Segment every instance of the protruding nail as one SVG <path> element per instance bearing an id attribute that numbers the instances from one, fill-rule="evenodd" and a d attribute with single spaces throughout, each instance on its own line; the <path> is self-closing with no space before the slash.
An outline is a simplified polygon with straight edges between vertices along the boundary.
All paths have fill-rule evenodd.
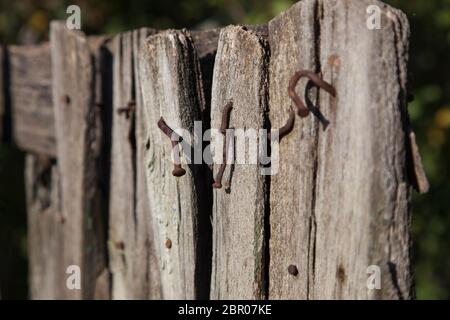
<path id="1" fill-rule="evenodd" d="M 127 106 L 120 108 L 117 109 L 117 113 L 120 115 L 125 114 L 127 119 L 130 117 L 131 113 L 135 111 L 135 102 L 136 101 L 132 100 L 127 103 Z"/>
<path id="2" fill-rule="evenodd" d="M 124 250 L 125 246 L 124 242 L 122 241 L 117 241 L 119 242 L 115 242 L 115 245 L 116 249 L 120 250 Z"/>
<path id="3" fill-rule="evenodd" d="M 70 97 L 67 95 L 63 95 L 61 98 L 61 102 L 66 105 L 69 105 L 71 101 Z"/>
<path id="4" fill-rule="evenodd" d="M 213 188 L 217 189 L 221 189 L 222 187 L 222 180 L 224 172 L 226 167 L 226 163 L 222 163 L 220 166 L 219 170 L 216 176 L 216 178 L 213 184 Z"/>
<path id="5" fill-rule="evenodd" d="M 289 97 L 292 99 L 297 108 L 297 112 L 300 117 L 305 117 L 309 115 L 309 110 L 302 101 L 296 93 L 295 88 L 299 80 L 303 77 L 307 77 L 311 81 L 318 87 L 324 90 L 334 97 L 336 96 L 336 92 L 333 86 L 321 79 L 318 75 L 311 71 L 306 70 L 302 70 L 295 73 L 292 77 L 289 83 L 288 90 Z"/>
<path id="6" fill-rule="evenodd" d="M 220 166 L 219 170 L 216 176 L 215 180 L 213 184 L 213 188 L 218 189 L 222 188 L 222 180 L 224 172 L 226 167 L 227 155 L 227 148 L 228 150 L 227 141 L 227 136 L 226 132 L 229 127 L 230 113 L 232 109 L 233 105 L 233 101 L 229 101 L 225 106 L 222 112 L 222 121 L 220 129 L 220 132 L 224 135 L 223 156 L 223 162 Z"/>
<path id="7" fill-rule="evenodd" d="M 171 141 L 174 162 L 174 168 L 172 172 L 172 175 L 176 177 L 180 177 L 184 175 L 185 175 L 186 171 L 181 167 L 180 160 L 180 156 L 179 143 L 183 139 L 175 133 L 165 122 L 163 118 L 164 117 L 161 117 L 157 124 L 160 129 Z"/>
<path id="8" fill-rule="evenodd" d="M 284 126 L 279 129 L 278 134 L 278 138 L 280 142 L 281 140 L 281 139 L 290 133 L 293 129 L 295 122 L 295 113 L 291 105 L 289 113 L 289 117 L 286 122 Z M 272 136 L 270 132 L 268 134 L 268 139 L 271 140 L 272 138 Z"/>
<path id="9" fill-rule="evenodd" d="M 225 135 L 226 133 L 226 131 L 229 127 L 230 113 L 233 107 L 233 102 L 231 101 L 227 103 L 222 112 L 222 120 L 220 130 L 221 133 Z"/>
<path id="10" fill-rule="evenodd" d="M 62 213 L 58 213 L 57 216 L 57 220 L 59 223 L 64 224 L 66 220 L 66 219 Z"/>

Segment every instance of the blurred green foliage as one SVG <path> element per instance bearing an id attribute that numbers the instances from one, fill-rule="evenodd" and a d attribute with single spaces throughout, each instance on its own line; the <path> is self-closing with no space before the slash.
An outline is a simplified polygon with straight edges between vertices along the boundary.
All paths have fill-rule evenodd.
<path id="1" fill-rule="evenodd" d="M 431 184 L 431 191 L 426 195 L 414 195 L 413 211 L 414 261 L 418 299 L 450 299 L 450 257 L 448 253 L 450 246 L 450 41 L 450 0 L 388 0 L 387 3 L 402 10 L 408 15 L 412 31 L 410 57 L 411 86 L 416 100 L 410 104 L 409 111 L 418 140 L 426 170 Z M 0 42 L 13 43 L 34 43 L 47 40 L 49 20 L 66 18 L 65 8 L 72 3 L 81 7 L 83 30 L 89 34 L 114 33 L 139 27 L 204 29 L 230 24 L 263 24 L 295 2 L 291 0 L 191 0 L 187 1 L 175 0 L 142 1 L 134 0 L 61 1 L 53 0 L 24 0 L 18 1 L 0 0 Z M 15 181 L 23 179 L 23 160 L 19 153 L 0 146 L 0 211 L 0 240 L 7 239 L 8 248 L 13 248 L 18 255 L 14 258 L 19 267 L 15 268 L 16 276 L 22 274 L 22 278 L 14 283 L 18 289 L 10 293 L 11 297 L 25 297 L 26 282 L 24 262 L 26 255 L 24 244 L 25 230 L 23 225 L 25 214 L 22 182 Z"/>

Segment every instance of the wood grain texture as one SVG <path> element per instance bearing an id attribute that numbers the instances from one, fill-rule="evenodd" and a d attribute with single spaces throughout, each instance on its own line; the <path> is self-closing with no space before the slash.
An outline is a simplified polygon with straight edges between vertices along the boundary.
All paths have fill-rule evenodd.
<path id="1" fill-rule="evenodd" d="M 27 202 L 28 243 L 29 261 L 29 273 L 30 299 L 55 299 L 61 296 L 61 290 L 65 285 L 66 277 L 62 252 L 64 251 L 63 243 L 64 235 L 64 229 L 62 226 L 62 219 L 59 171 L 57 167 L 56 162 L 47 156 L 27 154 L 26 158 L 25 179 Z"/>
<path id="2" fill-rule="evenodd" d="M 366 9 L 373 1 L 311 1 L 302 1 L 269 23 L 269 28 L 272 57 L 271 63 L 270 104 L 272 124 L 279 123 L 289 103 L 285 87 L 290 76 L 299 69 L 308 69 L 322 72 L 324 79 L 336 87 L 337 97 L 333 98 L 323 91 L 316 92 L 311 102 L 319 108 L 324 120 L 320 121 L 312 115 L 297 122 L 296 129 L 280 146 L 280 173 L 272 179 L 271 191 L 270 298 L 331 299 L 408 299 L 413 297 L 413 282 L 410 264 L 410 189 L 406 174 L 406 135 L 404 130 L 406 118 L 406 72 L 409 29 L 407 20 L 402 13 L 379 2 L 375 2 L 382 10 L 382 30 L 372 31 L 366 27 Z M 369 276 L 367 269 L 371 264 L 381 268 L 381 290 L 369 290 L 366 284 Z M 299 274 L 295 277 L 287 273 L 289 263 L 298 266 Z M 297 90 L 303 98 L 306 81 L 298 85 Z"/>
<path id="3" fill-rule="evenodd" d="M 113 50 L 114 56 L 114 98 L 112 118 L 112 139 L 110 193 L 109 245 L 110 267 L 112 274 L 112 299 L 153 299 L 160 298 L 160 286 L 158 262 L 156 256 L 153 235 L 152 217 L 149 208 L 145 178 L 145 164 L 143 152 L 147 138 L 144 128 L 143 107 L 141 90 L 135 74 L 139 69 L 137 62 L 140 46 L 144 41 L 146 36 L 155 32 L 149 29 L 144 29 L 120 34 L 114 38 Z"/>
<path id="4" fill-rule="evenodd" d="M 172 129 L 184 129 L 182 135 L 186 142 L 193 133 L 194 121 L 200 120 L 200 111 L 203 110 L 204 102 L 202 93 L 200 71 L 197 55 L 192 43 L 192 39 L 188 32 L 171 30 L 149 37 L 143 48 L 140 64 L 140 78 L 146 119 L 145 123 L 148 136 L 146 144 L 146 171 L 150 209 L 153 215 L 153 224 L 155 228 L 155 240 L 160 268 L 163 299 L 184 299 L 207 298 L 209 294 L 210 239 L 208 239 L 210 225 L 206 184 L 204 165 L 184 165 L 187 172 L 185 176 L 178 178 L 172 176 L 171 146 L 170 141 L 157 127 L 157 122 L 162 116 Z M 190 150 L 183 150 L 184 154 Z"/>
<path id="5" fill-rule="evenodd" d="M 259 164 L 244 164 L 227 165 L 223 181 L 230 179 L 228 187 L 214 190 L 213 213 L 213 254 L 211 292 L 211 299 L 264 299 L 264 264 L 265 234 L 264 226 L 266 179 L 260 172 Z M 251 129 L 257 139 L 252 142 L 243 142 L 257 147 L 259 129 L 263 128 L 268 94 L 267 82 L 268 50 L 265 40 L 253 32 L 237 26 L 231 26 L 221 30 L 213 77 L 211 112 L 211 127 L 217 130 L 221 127 L 223 109 L 230 100 L 234 102 L 230 117 L 230 127 L 247 132 Z M 236 137 L 236 157 L 244 157 L 250 161 L 251 146 L 240 148 Z M 213 153 L 219 153 L 222 159 L 223 143 L 213 137 Z M 214 164 L 214 175 L 217 174 L 220 164 Z"/>
<path id="6" fill-rule="evenodd" d="M 136 158 L 135 154 L 134 111 L 129 108 L 134 108 L 132 102 L 134 98 L 133 86 L 132 31 L 116 36 L 113 41 L 113 52 L 114 56 L 113 69 L 113 84 L 112 143 L 111 162 L 109 220 L 109 247 L 110 267 L 112 275 L 112 299 L 124 299 L 133 297 L 133 291 L 139 291 L 135 287 L 135 281 L 144 282 L 133 277 L 135 260 L 133 256 L 135 245 L 135 232 L 137 225 L 136 212 L 136 187 L 135 183 L 136 177 L 135 166 Z"/>
<path id="7" fill-rule="evenodd" d="M 148 138 L 146 126 L 142 93 L 141 83 L 139 79 L 139 71 L 141 67 L 139 58 L 141 50 L 146 38 L 150 35 L 155 34 L 156 30 L 146 28 L 142 28 L 133 32 L 133 58 L 136 108 L 135 117 L 136 155 L 136 215 L 138 223 L 136 230 L 136 248 L 135 261 L 137 277 L 140 281 L 145 283 L 140 295 L 144 296 L 149 299 L 161 299 L 161 280 L 158 257 L 156 250 L 155 237 L 155 230 L 153 214 L 150 208 L 146 179 L 145 148 Z M 145 272 L 145 281 L 142 281 L 143 271 Z"/>
<path id="8" fill-rule="evenodd" d="M 77 299 L 91 299 L 107 296 L 107 272 L 105 265 L 104 231 L 98 171 L 99 156 L 101 148 L 101 121 L 98 107 L 102 98 L 97 95 L 101 92 L 99 57 L 104 39 L 95 37 L 89 41 L 82 33 L 66 29 L 65 24 L 60 22 L 52 22 L 51 27 L 52 88 L 56 129 L 58 164 L 61 182 L 62 214 L 64 218 L 62 247 L 63 263 L 55 272 L 64 272 L 69 265 L 79 265 L 82 273 L 82 290 L 68 290 L 63 282 L 60 285 L 58 298 Z"/>
<path id="9" fill-rule="evenodd" d="M 29 151 L 52 156 L 56 156 L 56 142 L 54 128 L 54 117 L 52 103 L 52 93 L 51 70 L 50 47 L 49 42 L 44 44 L 32 46 L 9 46 L 7 50 L 8 58 L 8 71 L 7 88 L 10 99 L 10 106 L 11 136 L 12 142 L 20 148 Z"/>
<path id="10" fill-rule="evenodd" d="M 308 276 L 311 270 L 310 261 L 311 240 L 310 234 L 314 225 L 313 220 L 314 174 L 316 147 L 316 121 L 313 116 L 303 119 L 297 117 L 294 129 L 290 134 L 282 140 L 279 146 L 279 164 L 278 173 L 271 177 L 270 210 L 270 282 L 269 299 L 287 298 L 308 299 Z M 315 70 L 315 64 L 314 45 L 315 41 L 314 32 L 314 13 L 316 2 L 308 0 L 297 3 L 286 12 L 281 14 L 269 23 L 269 39 L 271 50 L 269 85 L 270 97 L 269 103 L 271 128 L 280 128 L 285 122 L 288 117 L 288 112 L 291 102 L 287 93 L 287 87 L 291 76 L 298 70 L 304 69 Z M 298 275 L 294 277 L 288 273 L 289 264 L 297 267 Z M 299 86 L 298 93 L 305 89 Z"/>

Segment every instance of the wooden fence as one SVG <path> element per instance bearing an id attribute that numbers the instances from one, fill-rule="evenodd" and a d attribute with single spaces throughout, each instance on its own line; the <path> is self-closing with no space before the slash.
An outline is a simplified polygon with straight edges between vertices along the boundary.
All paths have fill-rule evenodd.
<path id="1" fill-rule="evenodd" d="M 407 73 L 409 26 L 404 14 L 376 0 L 302 0 L 264 26 L 232 26 L 206 31 L 140 29 L 111 36 L 87 36 L 78 31 L 68 30 L 63 22 L 51 23 L 50 42 L 35 46 L 5 46 L 2 51 L 0 114 L 3 120 L 0 133 L 4 141 L 27 151 L 26 172 L 30 297 L 35 299 L 52 298 L 79 299 L 413 299 L 414 283 L 411 268 L 411 185 L 423 193 L 428 187 L 407 114 Z M 156 125 L 162 116 L 168 126 L 194 134 L 194 121 L 201 121 L 203 131 L 221 126 L 224 107 L 232 100 L 229 128 L 277 129 L 283 126 L 290 115 L 289 81 L 297 70 L 311 70 L 335 88 L 335 97 L 301 79 L 296 91 L 312 111 L 308 117 L 295 116 L 293 130 L 278 143 L 278 174 L 262 175 L 260 166 L 235 164 L 224 168 L 224 189 L 212 189 L 212 183 L 220 168 L 219 164 L 184 164 L 185 176 L 172 177 L 171 142 Z M 374 4 L 381 8 L 381 30 L 370 30 L 366 27 L 367 7 Z M 66 286 L 67 266 L 81 266 L 81 290 L 71 290 Z M 368 286 L 371 266 L 380 267 L 380 287 Z"/>

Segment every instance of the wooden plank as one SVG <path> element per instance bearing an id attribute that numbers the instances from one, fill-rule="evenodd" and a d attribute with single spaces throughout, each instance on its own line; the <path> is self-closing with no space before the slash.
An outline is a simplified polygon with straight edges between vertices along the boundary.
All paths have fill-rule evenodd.
<path id="1" fill-rule="evenodd" d="M 20 148 L 26 150 L 52 156 L 56 156 L 56 141 L 54 131 L 54 120 L 51 89 L 51 70 L 50 47 L 49 43 L 32 46 L 8 46 L 8 93 L 10 98 L 11 122 L 11 134 L 12 142 Z"/>
<path id="2" fill-rule="evenodd" d="M 65 272 L 68 265 L 78 265 L 81 270 L 81 290 L 70 290 L 66 288 L 65 283 L 61 283 L 59 297 L 69 299 L 90 299 L 107 295 L 108 276 L 105 266 L 104 236 L 101 197 L 97 165 L 101 148 L 101 134 L 100 113 L 97 106 L 101 103 L 102 97 L 97 97 L 101 87 L 98 63 L 101 47 L 104 41 L 100 38 L 95 38 L 88 42 L 87 38 L 81 32 L 69 31 L 62 22 L 51 22 L 52 90 L 56 129 L 58 163 L 61 182 L 62 214 L 65 222 L 62 226 L 64 234 L 62 244 L 64 249 L 63 256 L 64 263 L 54 272 Z"/>
<path id="3" fill-rule="evenodd" d="M 209 294 L 210 239 L 208 239 L 210 224 L 208 206 L 209 201 L 203 197 L 208 194 L 206 182 L 204 165 L 185 165 L 186 175 L 178 178 L 172 176 L 171 146 L 170 141 L 159 129 L 157 125 L 158 120 L 163 116 L 168 126 L 174 129 L 185 129 L 183 139 L 188 140 L 188 135 L 193 133 L 194 121 L 200 120 L 200 112 L 203 108 L 204 104 L 200 80 L 198 58 L 192 43 L 192 39 L 187 31 L 174 31 L 170 30 L 150 37 L 143 48 L 141 59 L 140 79 L 142 89 L 148 138 L 146 145 L 146 171 L 150 212 L 154 213 L 155 239 L 160 266 L 163 299 L 184 299 L 207 298 Z"/>
<path id="4" fill-rule="evenodd" d="M 285 298 L 302 299 L 308 299 L 308 275 L 310 271 L 310 234 L 313 227 L 312 223 L 314 188 L 314 162 L 316 150 L 316 121 L 313 116 L 303 119 L 297 119 L 293 131 L 280 142 L 279 149 L 279 164 L 278 173 L 271 176 L 270 205 L 270 278 L 269 299 Z M 290 78 L 297 70 L 304 69 L 315 70 L 314 39 L 314 16 L 316 1 L 307 0 L 296 4 L 287 11 L 269 22 L 269 40 L 271 48 L 270 73 L 270 120 L 273 128 L 280 128 L 286 122 L 291 102 L 287 93 L 287 88 Z M 291 264 L 297 267 L 298 275 L 294 277 L 288 273 L 288 268 Z M 303 88 L 299 86 L 298 92 L 302 92 Z"/>
<path id="5" fill-rule="evenodd" d="M 265 240 L 264 219 L 266 210 L 265 193 L 267 187 L 265 176 L 260 174 L 260 168 L 257 164 L 237 163 L 226 167 L 224 180 L 231 176 L 226 189 L 215 189 L 213 205 L 213 257 L 211 287 L 211 299 L 261 299 L 265 297 L 264 268 Z M 268 96 L 267 79 L 269 51 L 264 39 L 253 32 L 239 26 L 231 26 L 221 30 L 214 71 L 211 110 L 211 127 L 217 129 L 221 127 L 223 109 L 230 100 L 234 102 L 230 117 L 230 126 L 242 132 L 249 133 L 251 129 L 258 139 L 259 129 L 263 128 Z M 247 138 L 242 134 L 236 138 L 236 158 L 242 157 L 250 162 L 250 147 L 239 148 L 238 139 Z M 222 143 L 215 138 L 212 143 L 215 153 L 222 154 Z M 214 177 L 218 173 L 220 164 L 214 164 Z M 247 144 L 254 144 L 258 147 L 259 139 L 255 141 L 243 141 Z"/>
<path id="6" fill-rule="evenodd" d="M 135 72 L 139 70 L 136 61 L 140 47 L 146 36 L 155 32 L 149 29 L 136 30 L 138 31 L 124 33 L 115 37 L 113 46 L 114 58 L 114 97 L 113 110 L 110 194 L 109 244 L 110 264 L 112 275 L 112 299 L 154 299 L 160 298 L 160 291 L 159 268 L 157 262 L 151 222 L 152 214 L 149 208 L 145 178 L 145 163 L 143 153 L 147 139 L 144 125 L 142 96 L 139 83 L 135 80 Z"/>
<path id="7" fill-rule="evenodd" d="M 410 258 L 410 189 L 406 175 L 406 135 L 404 131 L 406 116 L 406 69 L 409 26 L 406 16 L 378 1 L 324 1 L 306 0 L 296 5 L 269 23 L 269 31 L 272 54 L 270 80 L 270 114 L 272 125 L 281 123 L 290 102 L 286 90 L 289 79 L 296 70 L 305 69 L 322 72 L 324 79 L 336 87 L 337 97 L 333 98 L 322 90 L 318 94 L 318 102 L 313 99 L 312 104 L 318 106 L 328 126 L 311 115 L 307 118 L 298 120 L 295 129 L 280 145 L 280 173 L 272 178 L 271 191 L 270 298 L 329 299 L 407 299 L 413 297 Z M 373 3 L 382 8 L 382 29 L 374 31 L 367 30 L 365 9 Z M 381 269 L 381 286 L 380 290 L 367 288 L 368 267 L 374 265 Z M 287 268 L 292 264 L 298 268 L 297 277 L 288 273 Z M 306 82 L 302 82 L 296 87 L 302 98 Z"/>
<path id="8" fill-rule="evenodd" d="M 64 249 L 63 245 L 64 233 L 61 208 L 60 185 L 60 180 L 59 171 L 55 161 L 47 156 L 27 154 L 26 159 L 26 166 L 25 170 L 26 184 L 28 236 L 29 268 L 30 299 L 56 299 L 60 297 L 61 287 L 65 285 L 66 281 L 66 277 L 63 258 Z"/>
<path id="9" fill-rule="evenodd" d="M 142 28 L 133 32 L 133 57 L 135 92 L 135 101 L 136 105 L 135 120 L 136 154 L 136 218 L 138 222 L 136 232 L 137 237 L 135 250 L 135 272 L 136 276 L 143 284 L 139 289 L 136 296 L 151 299 L 161 299 L 161 279 L 155 240 L 155 228 L 153 224 L 154 219 L 154 215 L 150 208 L 146 181 L 145 148 L 148 138 L 146 127 L 141 83 L 139 79 L 139 70 L 141 69 L 140 58 L 139 60 L 141 49 L 146 39 L 149 35 L 157 33 L 153 29 Z M 142 282 L 142 278 L 147 279 Z"/>
<path id="10" fill-rule="evenodd" d="M 114 56 L 113 79 L 113 93 L 111 171 L 110 180 L 109 242 L 110 266 L 112 274 L 112 299 L 119 299 L 131 298 L 134 289 L 133 272 L 134 257 L 132 255 L 134 250 L 136 221 L 135 210 L 135 181 L 136 177 L 135 166 L 135 160 L 134 115 L 131 109 L 134 96 L 133 90 L 132 49 L 132 33 L 128 32 L 115 37 L 113 47 Z"/>

